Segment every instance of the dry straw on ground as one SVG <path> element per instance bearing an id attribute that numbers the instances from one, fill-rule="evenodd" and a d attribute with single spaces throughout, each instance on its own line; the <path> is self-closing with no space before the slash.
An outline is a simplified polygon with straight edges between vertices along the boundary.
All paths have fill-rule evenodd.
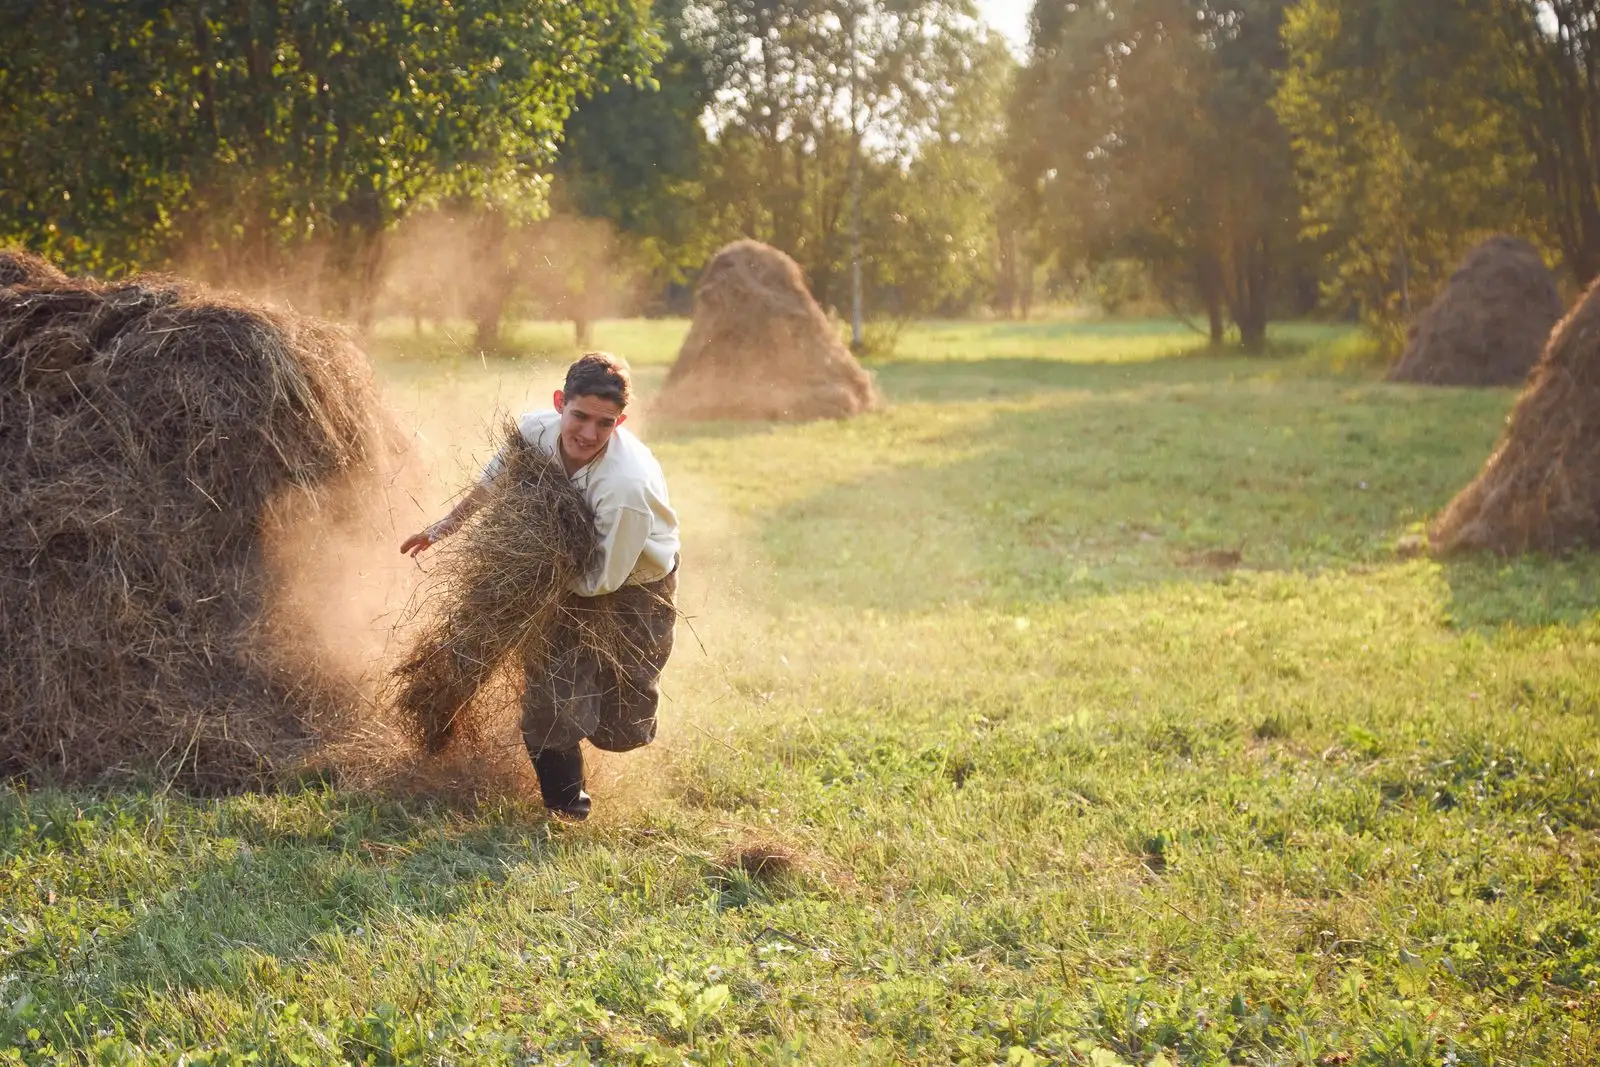
<path id="1" fill-rule="evenodd" d="M 10 256 L 24 278 L 0 290 L 0 625 L 7 646 L 0 672 L 0 774 L 74 781 L 150 773 L 183 788 L 208 791 L 262 784 L 295 767 L 351 699 L 340 681 L 293 651 L 294 637 L 274 624 L 263 534 L 281 508 L 303 516 L 309 503 L 325 503 L 370 475 L 386 431 L 365 357 L 333 327 L 165 279 L 144 278 L 107 285 L 71 281 L 36 261 Z"/>
<path id="2" fill-rule="evenodd" d="M 1538 358 L 1553 326 L 1559 321 L 1565 309 L 1552 274 L 1533 245 L 1513 237 L 1497 236 L 1476 247 L 1452 276 L 1443 292 L 1421 315 L 1413 327 L 1406 350 L 1389 374 L 1390 381 L 1440 385 L 1481 386 L 1520 385 Z"/>
<path id="3" fill-rule="evenodd" d="M 1600 286 L 1592 286 L 1572 312 L 1557 327 L 1512 412 L 1500 443 L 1476 478 L 1448 505 L 1431 530 L 1431 541 L 1436 551 L 1489 550 L 1505 554 L 1600 546 Z"/>
<path id="4" fill-rule="evenodd" d="M 501 471 L 492 484 L 488 501 L 464 527 L 441 545 L 431 581 L 413 610 L 424 619 L 413 647 L 393 672 L 393 701 L 401 727 L 418 747 L 432 753 L 451 751 L 482 763 L 487 771 L 507 758 L 514 766 L 527 763 L 516 741 L 506 741 L 525 660 L 548 660 L 550 640 L 563 623 L 575 627 L 579 641 L 604 659 L 616 663 L 621 638 L 612 616 L 603 610 L 574 611 L 572 586 L 587 572 L 599 547 L 592 509 L 555 456 L 526 441 L 513 423 L 505 428 Z"/>
<path id="5" fill-rule="evenodd" d="M 781 251 L 752 240 L 740 240 L 721 249 L 704 270 L 696 292 L 693 323 L 652 411 L 679 420 L 845 418 L 876 407 L 880 401 L 870 375 L 858 364 L 808 290 L 798 264 Z"/>
<path id="6" fill-rule="evenodd" d="M 759 838 L 730 845 L 716 860 L 716 868 L 726 872 L 740 871 L 757 880 L 771 882 L 794 877 L 803 867 L 801 855 L 797 850 L 781 842 Z"/>

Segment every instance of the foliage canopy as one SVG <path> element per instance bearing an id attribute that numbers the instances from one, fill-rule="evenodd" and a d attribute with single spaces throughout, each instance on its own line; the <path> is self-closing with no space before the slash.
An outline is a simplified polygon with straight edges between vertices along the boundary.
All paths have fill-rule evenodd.
<path id="1" fill-rule="evenodd" d="M 197 260 L 237 282 L 274 287 L 304 275 L 308 253 L 324 269 L 312 272 L 337 309 L 360 315 L 377 275 L 384 233 L 410 210 L 447 197 L 461 197 L 526 214 L 540 211 L 561 128 L 576 98 L 603 80 L 641 78 L 659 51 L 646 0 L 531 0 L 339 0 L 321 5 L 269 0 L 33 4 L 4 0 L 7 45 L 0 57 L 0 142 L 10 157 L 9 179 L 0 191 L 0 233 L 82 268 L 113 272 L 138 263 Z"/>

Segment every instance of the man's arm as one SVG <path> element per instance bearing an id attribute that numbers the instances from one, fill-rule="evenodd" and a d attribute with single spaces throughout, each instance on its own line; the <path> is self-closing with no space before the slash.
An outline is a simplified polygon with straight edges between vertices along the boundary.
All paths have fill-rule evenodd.
<path id="1" fill-rule="evenodd" d="M 650 514 L 646 511 L 630 507 L 620 507 L 597 516 L 597 531 L 600 535 L 600 559 L 596 567 L 575 586 L 573 591 L 581 596 L 592 597 L 612 592 L 626 584 L 637 565 L 648 540 L 652 527 Z"/>
<path id="2" fill-rule="evenodd" d="M 447 516 L 420 532 L 406 539 L 400 547 L 400 551 L 415 558 L 428 548 L 452 534 L 487 501 L 489 493 L 488 485 L 481 482 L 468 491 Z"/>

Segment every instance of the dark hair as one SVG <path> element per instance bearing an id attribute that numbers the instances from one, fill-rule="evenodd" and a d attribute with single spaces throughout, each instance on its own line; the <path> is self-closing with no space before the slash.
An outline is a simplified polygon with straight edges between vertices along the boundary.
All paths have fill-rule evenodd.
<path id="1" fill-rule="evenodd" d="M 563 391 L 568 400 L 584 396 L 595 396 L 612 402 L 625 409 L 631 398 L 631 376 L 626 362 L 612 354 L 601 352 L 588 352 L 570 366 L 566 375 Z"/>

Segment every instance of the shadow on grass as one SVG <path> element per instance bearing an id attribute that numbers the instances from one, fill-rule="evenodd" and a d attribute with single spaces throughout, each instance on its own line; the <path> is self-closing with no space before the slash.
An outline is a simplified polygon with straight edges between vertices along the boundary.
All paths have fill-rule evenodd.
<path id="1" fill-rule="evenodd" d="M 902 402 L 1011 398 L 1043 391 L 1085 391 L 1103 393 L 1161 385 L 1174 386 L 1260 375 L 1263 364 L 1234 356 L 1217 356 L 1203 350 L 1196 353 L 1125 362 L 1068 362 L 1020 358 L 938 362 L 887 360 L 870 364 L 889 403 Z"/>
<path id="2" fill-rule="evenodd" d="M 899 404 L 1014 400 L 1057 392 L 1111 394 L 1196 385 L 1214 386 L 1259 379 L 1282 368 L 1267 359 L 1241 357 L 1235 348 L 1219 355 L 1205 348 L 1193 353 L 1119 362 L 1067 362 L 1025 358 L 938 361 L 890 360 L 869 362 L 890 409 Z M 676 440 L 734 439 L 770 435 L 794 424 L 729 420 L 697 422 L 657 420 L 650 424 L 655 435 Z M 648 399 L 666 375 L 663 370 L 656 381 L 644 375 L 639 392 Z"/>
<path id="3" fill-rule="evenodd" d="M 71 867 L 106 883 L 95 895 L 118 895 L 115 885 L 147 902 L 134 921 L 70 953 L 49 936 L 47 924 L 34 924 L 39 936 L 7 953 L 4 969 L 12 974 L 82 972 L 76 977 L 107 1000 L 141 996 L 140 990 L 240 986 L 261 969 L 293 969 L 299 961 L 324 952 L 328 936 L 359 937 L 375 918 L 405 915 L 434 920 L 454 915 L 568 845 L 553 839 L 545 821 L 511 805 L 469 821 L 444 818 L 437 805 L 395 802 L 336 792 L 303 793 L 295 796 L 240 795 L 225 801 L 194 801 L 144 792 L 102 794 L 50 790 L 34 794 L 0 793 L 0 861 L 10 855 L 66 854 Z M 199 834 L 222 845 L 178 872 L 167 887 L 137 876 L 151 861 L 139 855 L 142 845 L 159 854 L 168 827 L 182 836 Z"/>
<path id="4" fill-rule="evenodd" d="M 1234 567 L 1315 570 L 1388 562 L 1398 533 L 1438 508 L 1473 474 L 1492 444 L 1510 397 L 1481 391 L 1422 392 L 1330 380 L 1232 378 L 1240 361 L 1185 358 L 1119 365 L 965 364 L 906 368 L 926 398 L 965 397 L 972 403 L 940 405 L 947 429 L 930 436 L 911 413 L 889 413 L 875 438 L 863 427 L 821 432 L 853 433 L 853 446 L 879 449 L 884 461 L 873 474 L 788 503 L 762 518 L 760 535 L 776 573 L 776 602 L 812 601 L 889 610 L 914 610 L 944 603 L 1010 604 L 1107 593 L 1177 581 L 1210 581 Z M 971 397 L 965 377 L 1014 394 L 1018 402 Z"/>
<path id="5" fill-rule="evenodd" d="M 1451 558 L 1440 565 L 1450 593 L 1448 616 L 1458 628 L 1487 631 L 1509 626 L 1532 628 L 1600 623 L 1600 557 L 1591 552 L 1556 558 L 1533 555 L 1507 559 L 1486 555 Z"/>

